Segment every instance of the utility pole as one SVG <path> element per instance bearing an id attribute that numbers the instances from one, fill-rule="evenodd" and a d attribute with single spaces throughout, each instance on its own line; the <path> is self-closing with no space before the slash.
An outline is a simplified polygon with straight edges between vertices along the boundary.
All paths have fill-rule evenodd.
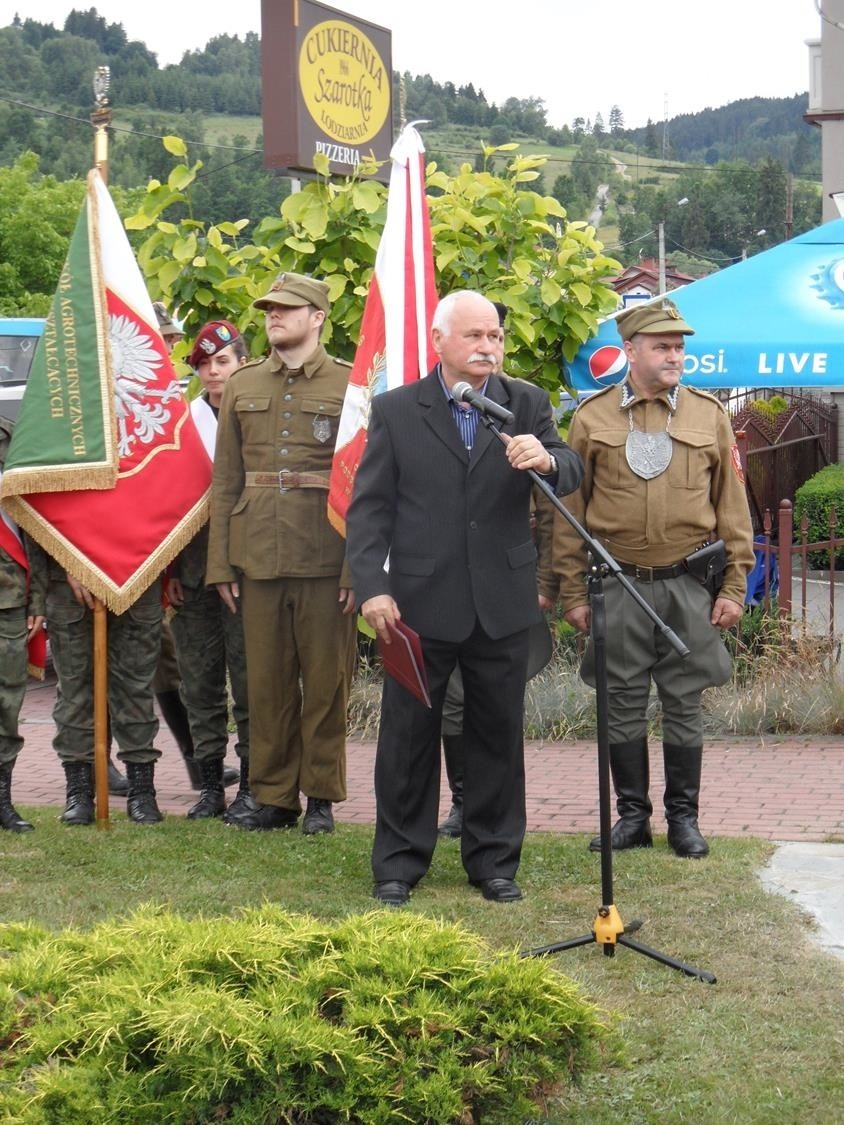
<path id="1" fill-rule="evenodd" d="M 659 221 L 657 226 L 658 232 L 658 292 L 660 295 L 666 293 L 666 267 L 665 248 L 664 225 L 664 221 Z"/>
<path id="2" fill-rule="evenodd" d="M 786 187 L 785 229 L 785 237 L 786 241 L 791 239 L 793 230 L 793 176 L 790 172 L 787 174 Z"/>

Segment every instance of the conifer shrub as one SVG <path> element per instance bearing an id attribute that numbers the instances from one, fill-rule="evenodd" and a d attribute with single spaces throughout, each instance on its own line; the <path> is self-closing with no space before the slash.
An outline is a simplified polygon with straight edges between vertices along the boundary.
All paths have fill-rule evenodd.
<path id="1" fill-rule="evenodd" d="M 405 911 L 382 911 L 328 923 L 266 905 L 234 918 L 186 919 L 158 907 L 145 907 L 126 919 L 55 934 L 20 925 L 0 926 L 0 1114 L 9 1122 L 199 1122 L 273 1123 L 516 1122 L 541 1112 L 548 1098 L 563 1096 L 567 1085 L 616 1047 L 616 1039 L 599 1012 L 580 997 L 575 985 L 543 961 L 495 952 L 469 931 Z"/>

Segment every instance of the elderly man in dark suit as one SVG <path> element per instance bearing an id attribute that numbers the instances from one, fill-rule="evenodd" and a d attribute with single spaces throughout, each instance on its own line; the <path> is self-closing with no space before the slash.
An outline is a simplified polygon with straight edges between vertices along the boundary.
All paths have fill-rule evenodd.
<path id="1" fill-rule="evenodd" d="M 559 438 L 546 394 L 530 383 L 502 376 L 503 335 L 495 305 L 476 292 L 456 292 L 441 300 L 433 317 L 432 343 L 441 360 L 426 378 L 374 397 L 367 443 L 347 518 L 348 556 L 358 603 L 367 622 L 388 642 L 391 627 L 399 618 L 421 635 L 432 706 L 430 710 L 390 676 L 385 676 L 375 774 L 377 813 L 372 862 L 376 900 L 402 906 L 430 864 L 437 837 L 441 709 L 447 681 L 456 663 L 462 668 L 465 696 L 464 728 L 465 784 L 462 860 L 470 881 L 491 901 L 510 902 L 522 897 L 515 880 L 525 828 L 523 717 L 529 626 L 539 618 L 535 548 L 530 527 L 531 469 L 544 477 L 560 496 L 576 489 L 583 475 L 580 460 Z M 480 423 L 479 411 L 453 398 L 453 388 L 462 381 L 511 412 L 514 420 L 503 425 L 506 445 Z"/>

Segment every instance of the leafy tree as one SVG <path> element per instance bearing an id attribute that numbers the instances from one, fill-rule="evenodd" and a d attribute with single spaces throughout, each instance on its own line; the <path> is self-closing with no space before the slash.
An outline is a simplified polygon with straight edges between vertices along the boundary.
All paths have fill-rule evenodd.
<path id="1" fill-rule="evenodd" d="M 137 213 L 127 220 L 128 229 L 148 232 L 139 247 L 139 261 L 154 297 L 161 297 L 184 318 L 188 334 L 210 317 L 225 316 L 251 335 L 256 353 L 267 346 L 262 326 L 257 328 L 251 304 L 280 269 L 316 273 L 328 282 L 333 307 L 326 337 L 334 353 L 351 359 L 358 336 L 364 301 L 384 223 L 387 188 L 361 174 L 339 182 L 319 178 L 282 202 L 279 213 L 261 220 L 250 239 L 244 238 L 245 219 L 209 225 L 189 216 L 199 165 L 179 162 L 164 182 L 152 181 Z M 565 212 L 556 200 L 525 189 L 539 177 L 545 158 L 516 155 L 517 145 L 484 148 L 485 161 L 503 153 L 510 161 L 503 175 L 475 171 L 466 163 L 454 177 L 429 164 L 427 178 L 438 291 L 474 288 L 509 306 L 507 371 L 531 379 L 555 395 L 563 384 L 562 357 L 572 358 L 581 343 L 594 333 L 599 315 L 615 306 L 615 294 L 602 283 L 619 265 L 606 256 L 585 223 L 567 223 Z M 165 145 L 178 159 L 187 156 L 187 145 L 171 136 Z M 320 158 L 320 177 L 327 174 L 328 162 Z M 170 218 L 186 210 L 189 218 Z"/>
<path id="2" fill-rule="evenodd" d="M 35 94 L 43 88 L 45 81 L 44 69 L 39 53 L 26 39 L 22 30 L 15 27 L 0 28 L 0 75 L 2 75 L 2 86 L 7 90 L 20 94 Z"/>
<path id="3" fill-rule="evenodd" d="M 37 157 L 30 153 L 19 158 L 11 168 L 0 168 L 0 266 L 0 316 L 42 316 L 48 311 L 65 258 L 70 237 L 78 218 L 85 191 L 85 182 L 80 179 L 63 183 L 50 176 L 41 176 Z M 117 190 L 114 198 L 124 214 L 127 210 L 125 194 Z"/>
<path id="4" fill-rule="evenodd" d="M 70 35 L 65 35 L 60 38 L 51 39 L 44 43 L 40 53 L 45 75 L 46 89 L 49 95 L 59 100 L 89 109 L 93 99 L 91 80 L 97 67 L 102 61 L 102 53 L 95 41 Z"/>
<path id="5" fill-rule="evenodd" d="M 72 10 L 65 21 L 64 30 L 70 35 L 93 40 L 105 54 L 114 55 L 120 52 L 127 44 L 127 37 L 123 26 L 119 23 L 107 24 L 105 18 L 97 14 L 96 9 L 92 8 L 87 11 Z"/>

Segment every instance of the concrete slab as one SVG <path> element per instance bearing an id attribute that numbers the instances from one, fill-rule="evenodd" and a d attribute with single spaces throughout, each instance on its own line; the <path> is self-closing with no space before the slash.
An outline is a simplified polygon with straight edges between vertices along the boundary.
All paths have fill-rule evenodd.
<path id="1" fill-rule="evenodd" d="M 818 929 L 812 932 L 812 940 L 837 957 L 844 959 L 844 844 L 831 844 L 804 842 L 780 843 L 769 864 L 760 874 L 763 885 L 769 890 L 785 895 L 813 915 L 818 923 Z"/>

